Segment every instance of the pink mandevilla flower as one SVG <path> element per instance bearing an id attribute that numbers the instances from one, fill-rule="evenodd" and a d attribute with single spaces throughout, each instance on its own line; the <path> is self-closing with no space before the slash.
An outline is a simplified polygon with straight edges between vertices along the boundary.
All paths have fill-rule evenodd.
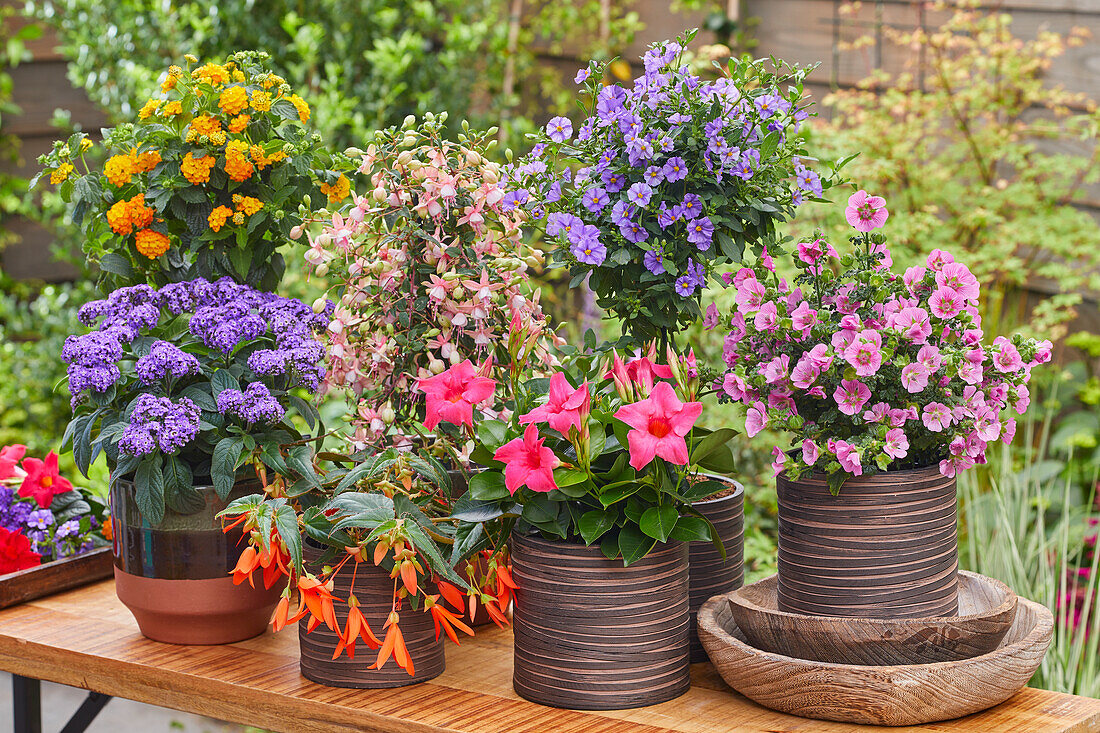
<path id="1" fill-rule="evenodd" d="M 513 496 L 517 490 L 524 485 L 536 492 L 548 492 L 557 488 L 552 471 L 561 463 L 552 450 L 544 445 L 545 439 L 539 438 L 537 426 L 529 423 L 522 437 L 514 439 L 498 448 L 494 454 L 493 459 L 505 463 L 505 486 Z"/>
<path id="2" fill-rule="evenodd" d="M 472 406 L 484 402 L 492 397 L 496 386 L 495 380 L 481 376 L 468 359 L 435 376 L 417 381 L 417 387 L 426 394 L 426 409 L 425 426 L 429 429 L 433 429 L 441 422 L 470 426 L 473 424 Z"/>
<path id="3" fill-rule="evenodd" d="M 562 372 L 555 372 L 550 380 L 548 402 L 519 417 L 520 424 L 547 422 L 551 428 L 568 437 L 571 427 L 581 431 L 590 413 L 591 397 L 587 383 L 573 389 Z"/>
<path id="4" fill-rule="evenodd" d="M 624 405 L 616 411 L 615 417 L 633 428 L 627 435 L 631 466 L 639 470 L 646 466 L 657 456 L 677 465 L 687 465 L 688 455 L 685 437 L 694 425 L 702 410 L 702 402 L 681 402 L 668 382 L 657 383 L 648 398 L 637 403 Z"/>

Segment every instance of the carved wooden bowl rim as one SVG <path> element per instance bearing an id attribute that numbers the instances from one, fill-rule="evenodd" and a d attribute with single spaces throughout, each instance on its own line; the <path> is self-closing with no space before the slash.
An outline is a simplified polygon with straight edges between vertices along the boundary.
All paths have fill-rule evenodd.
<path id="1" fill-rule="evenodd" d="M 1053 615 L 1047 607 L 1025 598 L 1019 598 L 1019 604 L 1027 608 L 1026 620 L 1021 620 L 1021 614 L 1017 613 L 1012 626 L 1021 623 L 1032 623 L 1031 628 L 1020 638 L 1007 644 L 1003 641 L 991 652 L 961 660 L 899 665 L 861 665 L 825 662 L 795 658 L 759 649 L 733 635 L 731 631 L 718 622 L 718 615 L 724 605 L 733 630 L 739 631 L 726 602 L 727 595 L 717 595 L 707 601 L 699 611 L 697 624 L 724 645 L 736 648 L 743 655 L 806 670 L 827 669 L 857 673 L 896 673 L 902 675 L 909 673 L 932 672 L 939 670 L 958 669 L 963 666 L 978 666 L 998 658 L 1010 656 L 1018 651 L 1040 645 L 1045 636 L 1048 646 L 1053 632 Z"/>
<path id="2" fill-rule="evenodd" d="M 774 606 L 763 606 L 754 602 L 747 596 L 752 594 L 754 589 L 774 598 L 777 592 L 778 575 L 773 575 L 755 583 L 743 586 L 727 596 L 731 610 L 737 606 L 748 613 L 781 618 L 819 626 L 840 620 L 849 626 L 866 626 L 876 630 L 916 629 L 935 624 L 970 622 L 1010 613 L 1016 609 L 1019 599 L 1012 589 L 999 580 L 968 571 L 958 570 L 960 601 L 966 587 L 971 583 L 989 586 L 1004 598 L 1000 604 L 963 615 L 911 618 L 880 618 L 821 616 L 782 611 Z M 1014 619 L 1009 617 L 1009 627 Z M 971 597 L 980 597 L 979 593 Z"/>

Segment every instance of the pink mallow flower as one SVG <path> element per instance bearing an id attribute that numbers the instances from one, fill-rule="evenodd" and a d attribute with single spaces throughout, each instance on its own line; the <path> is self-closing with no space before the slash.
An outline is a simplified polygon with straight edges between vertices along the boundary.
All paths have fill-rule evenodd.
<path id="1" fill-rule="evenodd" d="M 561 463 L 553 451 L 544 445 L 546 439 L 538 438 L 538 429 L 531 423 L 525 430 L 523 437 L 514 439 L 497 449 L 493 458 L 506 464 L 504 472 L 506 489 L 512 494 L 525 485 L 535 492 L 548 492 L 558 488 L 553 476 L 553 470 Z"/>
<path id="2" fill-rule="evenodd" d="M 909 443 L 905 432 L 899 428 L 894 428 L 887 431 L 885 444 L 883 450 L 884 453 L 892 458 L 897 459 L 904 458 L 907 454 L 909 447 Z"/>
<path id="3" fill-rule="evenodd" d="M 860 476 L 863 472 L 861 462 L 861 458 L 856 447 L 842 440 L 837 440 L 834 446 L 836 456 L 843 470 L 855 476 Z"/>
<path id="4" fill-rule="evenodd" d="M 802 457 L 803 461 L 807 466 L 811 466 L 815 464 L 819 456 L 819 450 L 817 445 L 812 441 L 808 439 L 805 439 L 802 444 Z"/>
<path id="5" fill-rule="evenodd" d="M 581 431 L 590 413 L 591 397 L 587 382 L 574 389 L 569 383 L 563 373 L 557 372 L 550 378 L 548 399 L 546 403 L 521 416 L 518 421 L 523 424 L 547 422 L 551 428 L 568 437 L 571 427 Z"/>
<path id="6" fill-rule="evenodd" d="M 760 308 L 766 293 L 765 287 L 754 277 L 747 278 L 737 287 L 736 300 L 738 311 L 744 314 L 749 314 L 754 312 Z"/>
<path id="7" fill-rule="evenodd" d="M 762 331 L 774 329 L 778 321 L 778 315 L 777 308 L 774 302 L 769 301 L 760 306 L 755 315 L 754 320 L 754 325 L 756 329 Z"/>
<path id="8" fill-rule="evenodd" d="M 496 384 L 494 380 L 480 375 L 469 359 L 460 363 L 437 375 L 417 381 L 417 386 L 426 396 L 426 407 L 425 426 L 429 429 L 434 429 L 441 421 L 459 425 L 473 426 L 472 406 L 488 400 L 493 396 Z"/>
<path id="9" fill-rule="evenodd" d="M 754 437 L 762 431 L 767 425 L 768 419 L 766 406 L 762 402 L 758 402 L 748 408 L 746 416 L 746 433 L 749 438 Z"/>
<path id="10" fill-rule="evenodd" d="M 871 391 L 866 385 L 857 380 L 843 380 L 832 395 L 838 406 L 839 411 L 848 415 L 853 415 L 860 411 L 871 395 Z"/>
<path id="11" fill-rule="evenodd" d="M 657 383 L 648 398 L 637 403 L 624 405 L 615 413 L 615 417 L 633 428 L 627 435 L 631 466 L 637 471 L 649 464 L 656 455 L 676 465 L 687 465 L 688 453 L 685 437 L 692 428 L 702 411 L 702 404 L 698 402 L 683 403 L 677 398 L 671 385 L 666 382 Z"/>
<path id="12" fill-rule="evenodd" d="M 778 447 L 773 447 L 773 461 L 771 465 L 774 475 L 778 476 L 782 472 L 787 459 L 786 454 Z"/>
<path id="13" fill-rule="evenodd" d="M 929 370 L 922 364 L 916 362 L 907 365 L 902 368 L 901 375 L 902 384 L 908 392 L 914 394 L 919 393 L 926 388 L 929 380 L 930 374 Z"/>
<path id="14" fill-rule="evenodd" d="M 994 354 L 993 359 L 994 368 L 1003 373 L 1007 373 L 1019 371 L 1023 366 L 1022 358 L 1016 347 L 1006 337 L 1000 336 L 994 340 L 993 345 Z"/>
<path id="15" fill-rule="evenodd" d="M 869 232 L 883 226 L 887 220 L 889 213 L 885 207 L 885 200 L 881 197 L 869 195 L 865 190 L 859 190 L 849 198 L 845 213 L 847 222 L 858 231 Z"/>
<path id="16" fill-rule="evenodd" d="M 950 288 L 956 292 L 968 302 L 977 303 L 980 292 L 980 287 L 977 279 L 970 271 L 965 264 L 953 262 L 943 264 L 943 268 L 936 273 L 935 278 L 937 286 Z"/>
<path id="17" fill-rule="evenodd" d="M 866 329 L 859 332 L 843 353 L 843 358 L 855 368 L 856 375 L 863 377 L 871 376 L 877 373 L 882 363 L 881 342 L 881 337 L 878 332 L 870 329 Z"/>
<path id="18" fill-rule="evenodd" d="M 940 287 L 929 297 L 929 307 L 935 317 L 945 320 L 953 318 L 963 311 L 964 302 L 961 296 L 954 290 L 948 287 Z"/>
<path id="19" fill-rule="evenodd" d="M 945 265 L 954 263 L 954 256 L 944 250 L 934 249 L 928 256 L 926 262 L 928 269 L 937 272 L 941 271 Z"/>
<path id="20" fill-rule="evenodd" d="M 807 335 L 809 331 L 817 322 L 817 311 L 809 307 L 808 301 L 802 301 L 791 314 L 792 324 L 792 328 L 798 331 L 802 332 L 803 336 Z"/>
<path id="21" fill-rule="evenodd" d="M 944 404 L 937 402 L 930 402 L 924 409 L 922 416 L 923 423 L 927 429 L 933 432 L 941 432 L 952 424 L 952 417 L 950 409 Z"/>

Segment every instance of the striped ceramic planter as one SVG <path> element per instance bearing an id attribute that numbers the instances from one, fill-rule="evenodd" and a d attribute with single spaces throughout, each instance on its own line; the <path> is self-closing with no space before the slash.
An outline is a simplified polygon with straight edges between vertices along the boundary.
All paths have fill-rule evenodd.
<path id="1" fill-rule="evenodd" d="M 708 661 L 708 657 L 696 633 L 696 616 L 699 609 L 705 602 L 715 595 L 731 593 L 742 585 L 744 576 L 743 539 L 744 521 L 744 487 L 724 477 L 713 477 L 736 486 L 736 493 L 716 499 L 695 502 L 693 507 L 711 521 L 724 546 L 725 559 L 712 542 L 696 541 L 689 543 L 689 596 L 691 655 L 691 663 Z"/>
<path id="2" fill-rule="evenodd" d="M 792 482 L 782 475 L 777 479 L 779 524 L 778 601 L 780 610 L 813 615 L 879 618 L 946 616 L 957 612 L 957 504 L 955 479 L 943 477 L 935 466 L 912 470 L 886 472 L 867 477 L 855 477 L 845 482 L 838 496 L 830 494 L 823 474 L 814 474 Z"/>
<path id="3" fill-rule="evenodd" d="M 514 688 L 519 695 L 534 702 L 555 707 L 586 710 L 606 710 L 638 707 L 666 701 L 683 694 L 690 686 L 689 661 L 688 547 L 683 543 L 664 544 L 627 568 L 620 559 L 606 560 L 598 546 L 549 541 L 533 536 L 515 536 L 512 540 L 513 576 L 518 586 L 514 615 Z"/>

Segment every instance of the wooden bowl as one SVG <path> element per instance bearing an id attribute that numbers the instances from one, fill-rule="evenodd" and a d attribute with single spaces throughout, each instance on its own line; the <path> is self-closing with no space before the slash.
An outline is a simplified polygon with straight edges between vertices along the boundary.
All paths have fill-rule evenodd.
<path id="1" fill-rule="evenodd" d="M 1001 581 L 960 570 L 958 595 L 960 615 L 943 617 L 876 619 L 802 615 L 778 610 L 776 575 L 728 594 L 733 620 L 751 645 L 758 649 L 801 659 L 844 664 L 884 665 L 917 664 L 960 660 L 986 654 L 996 649 L 1012 625 L 1017 605 L 1017 595 Z"/>
<path id="2" fill-rule="evenodd" d="M 964 660 L 913 665 L 881 666 L 844 665 L 798 659 L 762 651 L 746 643 L 733 618 L 726 596 L 716 596 L 703 605 L 698 616 L 698 632 L 716 669 L 731 688 L 764 706 L 782 712 L 813 719 L 880 725 L 916 725 L 973 714 L 1003 702 L 1024 687 L 1041 662 L 1052 640 L 1053 616 L 1046 607 L 1026 599 L 1019 599 L 1015 621 L 999 647 L 991 653 Z"/>

